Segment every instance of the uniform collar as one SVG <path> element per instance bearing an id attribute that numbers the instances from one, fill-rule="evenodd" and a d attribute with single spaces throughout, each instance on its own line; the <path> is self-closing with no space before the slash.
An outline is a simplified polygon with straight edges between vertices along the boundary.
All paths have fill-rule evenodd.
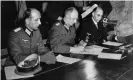
<path id="1" fill-rule="evenodd" d="M 33 34 L 33 31 L 31 31 L 27 28 L 26 27 L 25 32 L 30 36 L 34 35 Z"/>
<path id="2" fill-rule="evenodd" d="M 62 22 L 62 23 L 67 30 L 69 30 L 69 28 L 65 23 L 63 19 Z"/>
<path id="3" fill-rule="evenodd" d="M 69 29 L 69 27 L 68 26 L 64 24 L 64 26 L 68 31 Z"/>

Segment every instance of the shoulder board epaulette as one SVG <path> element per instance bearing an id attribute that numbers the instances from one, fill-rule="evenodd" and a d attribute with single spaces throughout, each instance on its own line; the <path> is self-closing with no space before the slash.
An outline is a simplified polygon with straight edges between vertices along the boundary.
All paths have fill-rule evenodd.
<path id="1" fill-rule="evenodd" d="M 58 22 L 54 25 L 59 26 L 61 24 Z"/>
<path id="2" fill-rule="evenodd" d="M 19 27 L 15 29 L 14 28 L 14 32 L 17 32 L 21 30 L 21 28 Z"/>

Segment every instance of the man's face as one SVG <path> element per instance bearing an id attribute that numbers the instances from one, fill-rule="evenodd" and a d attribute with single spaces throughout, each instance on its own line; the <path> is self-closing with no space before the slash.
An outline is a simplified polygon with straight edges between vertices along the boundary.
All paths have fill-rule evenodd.
<path id="1" fill-rule="evenodd" d="M 75 23 L 77 22 L 78 16 L 78 12 L 76 11 L 71 12 L 73 13 L 68 13 L 66 25 L 67 24 L 71 26 Z"/>
<path id="2" fill-rule="evenodd" d="M 103 13 L 103 11 L 102 10 L 98 8 L 94 13 L 93 11 L 93 16 L 92 16 L 95 21 L 98 22 L 102 19 Z"/>
<path id="3" fill-rule="evenodd" d="M 28 27 L 32 30 L 37 30 L 39 26 L 41 23 L 40 19 L 41 17 L 40 13 L 37 11 L 32 11 L 31 16 L 29 19 Z"/>

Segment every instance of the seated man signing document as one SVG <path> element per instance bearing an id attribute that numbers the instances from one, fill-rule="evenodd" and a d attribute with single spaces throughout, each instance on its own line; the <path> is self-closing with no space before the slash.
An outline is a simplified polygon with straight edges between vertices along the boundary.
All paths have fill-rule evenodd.
<path id="1" fill-rule="evenodd" d="M 74 41 L 75 37 L 76 29 L 74 25 L 77 21 L 78 17 L 78 11 L 73 7 L 71 7 L 66 10 L 65 11 L 64 16 L 62 20 L 54 24 L 49 33 L 49 42 L 52 50 L 56 53 L 78 53 L 84 50 L 84 47 L 81 46 L 73 47 L 75 44 L 75 39 Z"/>

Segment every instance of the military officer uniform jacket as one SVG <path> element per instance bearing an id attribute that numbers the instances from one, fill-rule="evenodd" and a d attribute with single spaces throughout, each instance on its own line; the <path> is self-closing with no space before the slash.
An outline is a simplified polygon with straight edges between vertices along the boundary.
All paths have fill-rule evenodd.
<path id="1" fill-rule="evenodd" d="M 95 24 L 92 18 L 90 17 L 87 19 L 83 20 L 81 25 L 80 38 L 79 36 L 80 40 L 85 40 L 87 33 L 91 34 L 91 40 L 95 42 L 95 41 L 99 43 L 102 43 L 104 38 L 106 41 L 107 39 L 106 40 L 107 35 L 106 28 L 103 27 L 101 22 L 97 23 L 97 27 Z"/>
<path id="2" fill-rule="evenodd" d="M 42 37 L 39 30 L 33 31 L 32 33 L 29 29 L 25 28 L 27 29 L 24 29 L 20 27 L 18 28 L 17 28 L 13 31 L 10 33 L 9 42 L 9 53 L 10 57 L 7 59 L 6 64 L 8 65 L 12 64 L 11 59 L 13 60 L 15 64 L 17 64 L 25 59 L 25 58 L 33 53 L 41 55 L 44 54 L 49 51 L 49 49 L 43 46 L 45 45 L 42 43 Z"/>
<path id="3" fill-rule="evenodd" d="M 49 33 L 49 42 L 52 50 L 56 53 L 70 53 L 70 46 L 73 46 L 75 43 L 75 39 L 74 41 L 75 38 L 75 34 L 76 36 L 75 32 L 76 30 L 74 26 L 70 26 L 68 30 L 65 26 L 67 25 L 65 25 L 63 20 L 61 21 L 60 21 L 54 24 Z"/>

